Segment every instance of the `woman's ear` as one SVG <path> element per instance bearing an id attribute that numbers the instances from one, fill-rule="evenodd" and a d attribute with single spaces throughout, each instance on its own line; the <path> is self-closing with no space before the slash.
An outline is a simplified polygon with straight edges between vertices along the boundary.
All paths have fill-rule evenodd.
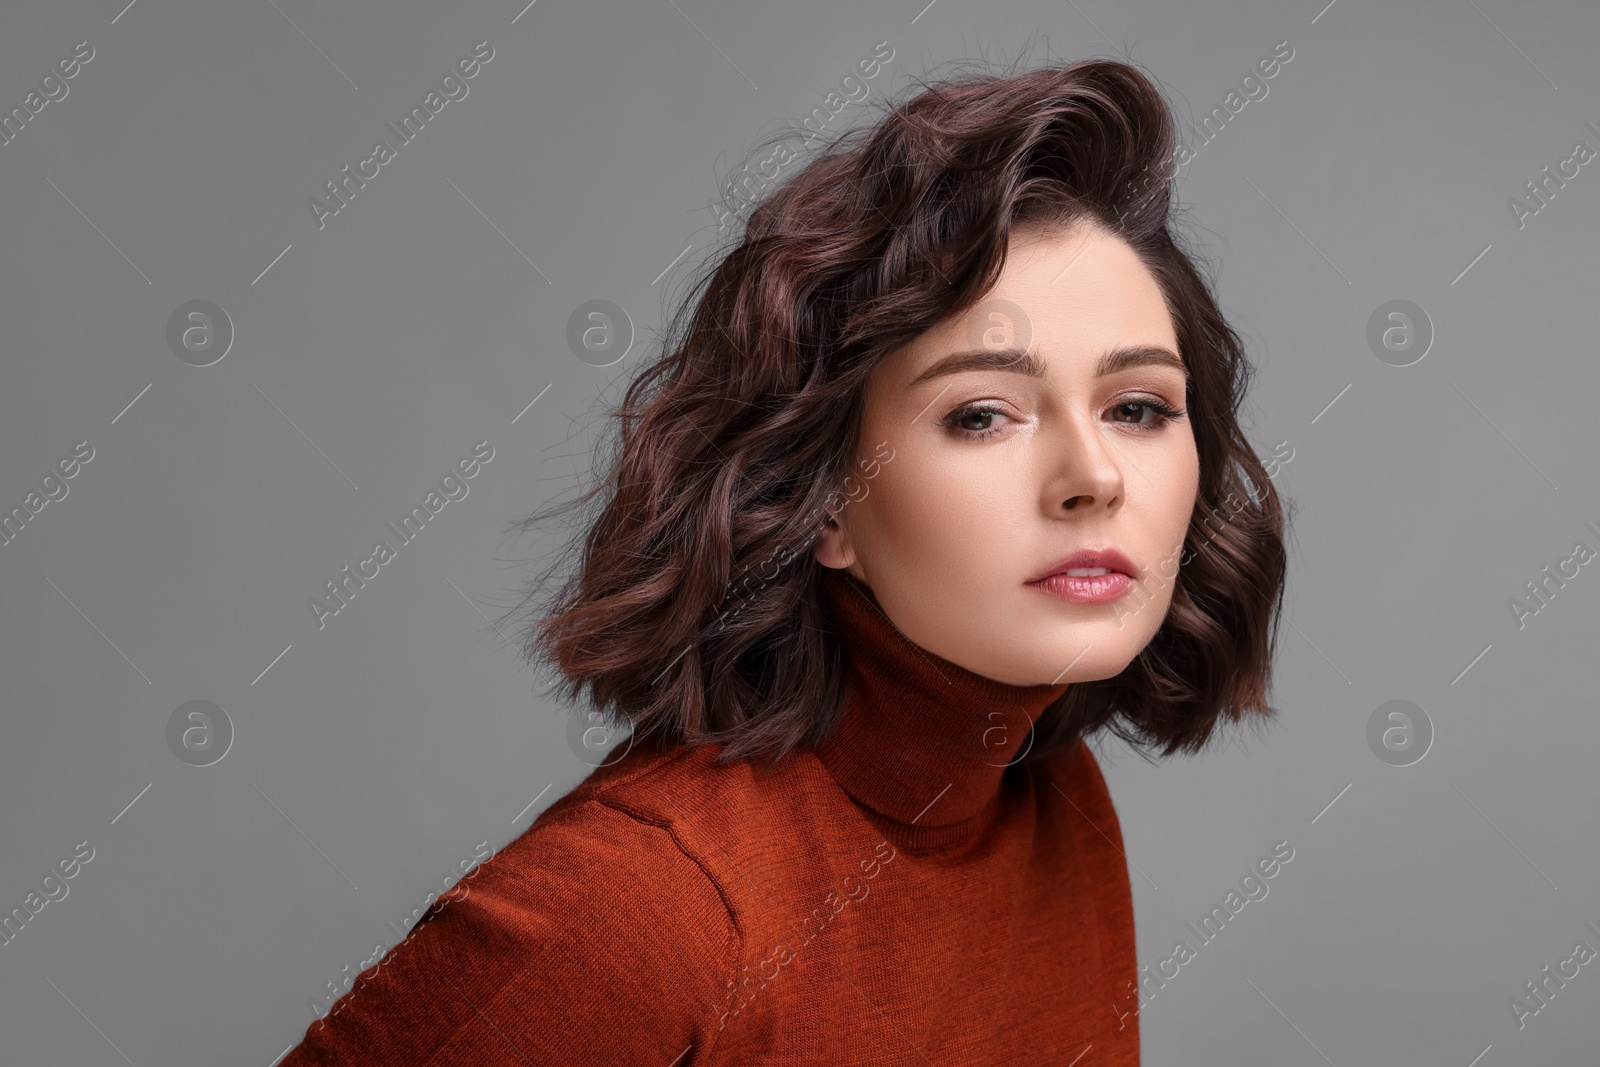
<path id="1" fill-rule="evenodd" d="M 814 557 L 821 565 L 834 569 L 850 568 L 856 561 L 856 555 L 848 533 L 839 518 L 830 514 L 826 519 L 818 541 L 814 549 Z"/>

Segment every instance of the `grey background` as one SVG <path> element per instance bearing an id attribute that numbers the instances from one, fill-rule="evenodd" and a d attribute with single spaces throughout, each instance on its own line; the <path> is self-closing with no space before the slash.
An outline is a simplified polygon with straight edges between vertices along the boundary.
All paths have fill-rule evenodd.
<path id="1" fill-rule="evenodd" d="M 1519 630 L 1506 602 L 1600 524 L 1593 305 L 1600 166 L 1589 164 L 1519 230 L 1506 202 L 1600 123 L 1600 8 L 1574 3 L 1444 0 L 1403 5 L 1178 0 L 817 4 L 727 2 L 341 5 L 11 3 L 0 17 L 0 108 L 9 109 L 84 38 L 96 55 L 0 154 L 4 388 L 0 390 L 0 507 L 11 509 L 82 439 L 96 455 L 0 554 L 0 907 L 9 911 L 81 839 L 96 855 L 0 955 L 0 1058 L 9 1063 L 268 1065 L 303 1034 L 324 983 L 360 961 L 478 840 L 499 849 L 590 768 L 567 744 L 567 714 L 492 626 L 555 542 L 508 537 L 509 523 L 582 483 L 601 413 L 718 237 L 709 201 L 756 143 L 802 117 L 882 39 L 896 54 L 869 87 L 875 101 L 957 57 L 1053 61 L 1126 54 L 1160 78 L 1183 117 L 1200 117 L 1285 38 L 1295 57 L 1180 173 L 1186 229 L 1215 264 L 1221 299 L 1259 369 L 1247 413 L 1256 450 L 1294 449 L 1276 484 L 1297 503 L 1275 725 L 1203 756 L 1149 767 L 1119 744 L 1098 745 L 1127 839 L 1142 963 L 1154 963 L 1280 839 L 1296 852 L 1270 887 L 1152 999 L 1140 1018 L 1146 1064 L 1565 1064 L 1593 1054 L 1600 978 L 1589 965 L 1519 1033 L 1506 1002 L 1600 923 L 1595 643 L 1600 567 L 1590 564 Z M 305 604 L 484 438 L 496 458 L 320 632 Z M 319 232 L 307 205 L 481 39 L 496 51 L 470 86 Z M 640 335 L 623 363 L 595 369 L 566 346 L 568 314 L 594 298 L 626 308 Z M 1406 368 L 1380 362 L 1364 340 L 1368 315 L 1392 298 L 1420 304 L 1437 332 L 1427 357 Z M 222 305 L 237 333 L 220 363 L 190 367 L 165 344 L 168 315 L 192 298 Z M 236 730 L 228 755 L 203 769 L 180 761 L 165 740 L 172 710 L 196 698 L 221 705 Z M 1423 707 L 1436 735 L 1420 763 L 1391 767 L 1367 747 L 1368 717 L 1394 698 Z"/>

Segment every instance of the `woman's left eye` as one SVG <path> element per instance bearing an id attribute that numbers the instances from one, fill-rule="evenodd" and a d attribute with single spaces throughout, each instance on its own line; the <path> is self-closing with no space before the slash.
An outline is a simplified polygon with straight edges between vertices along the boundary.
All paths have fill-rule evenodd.
<path id="1" fill-rule="evenodd" d="M 1137 398 L 1124 401 L 1112 408 L 1113 421 L 1122 421 L 1139 430 L 1153 430 L 1187 414 L 1183 411 L 1174 409 L 1156 398 Z M 1127 420 L 1119 419 L 1114 416 L 1131 412 L 1133 417 Z"/>

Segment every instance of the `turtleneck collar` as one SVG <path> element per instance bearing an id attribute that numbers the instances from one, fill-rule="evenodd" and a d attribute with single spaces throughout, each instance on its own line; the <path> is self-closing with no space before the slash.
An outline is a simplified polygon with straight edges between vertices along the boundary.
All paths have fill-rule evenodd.
<path id="1" fill-rule="evenodd" d="M 915 645 L 889 621 L 870 590 L 843 570 L 826 569 L 821 583 L 833 622 L 840 634 L 849 675 L 846 705 L 838 728 L 815 752 L 837 783 L 859 804 L 892 823 L 902 845 L 929 849 L 952 843 L 981 828 L 998 797 L 1006 766 L 1029 741 L 1030 729 L 1047 707 L 1069 689 L 1067 683 L 1021 687 L 998 682 L 974 673 Z"/>

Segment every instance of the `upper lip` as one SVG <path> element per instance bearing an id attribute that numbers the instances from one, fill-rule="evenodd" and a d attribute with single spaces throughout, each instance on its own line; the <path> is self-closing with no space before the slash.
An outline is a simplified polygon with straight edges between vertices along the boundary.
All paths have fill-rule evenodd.
<path id="1" fill-rule="evenodd" d="M 1079 550 L 1053 563 L 1026 581 L 1031 583 L 1038 582 L 1071 569 L 1088 568 L 1104 568 L 1110 571 L 1123 573 L 1131 577 L 1137 577 L 1137 569 L 1127 557 L 1114 548 L 1106 547 Z"/>

